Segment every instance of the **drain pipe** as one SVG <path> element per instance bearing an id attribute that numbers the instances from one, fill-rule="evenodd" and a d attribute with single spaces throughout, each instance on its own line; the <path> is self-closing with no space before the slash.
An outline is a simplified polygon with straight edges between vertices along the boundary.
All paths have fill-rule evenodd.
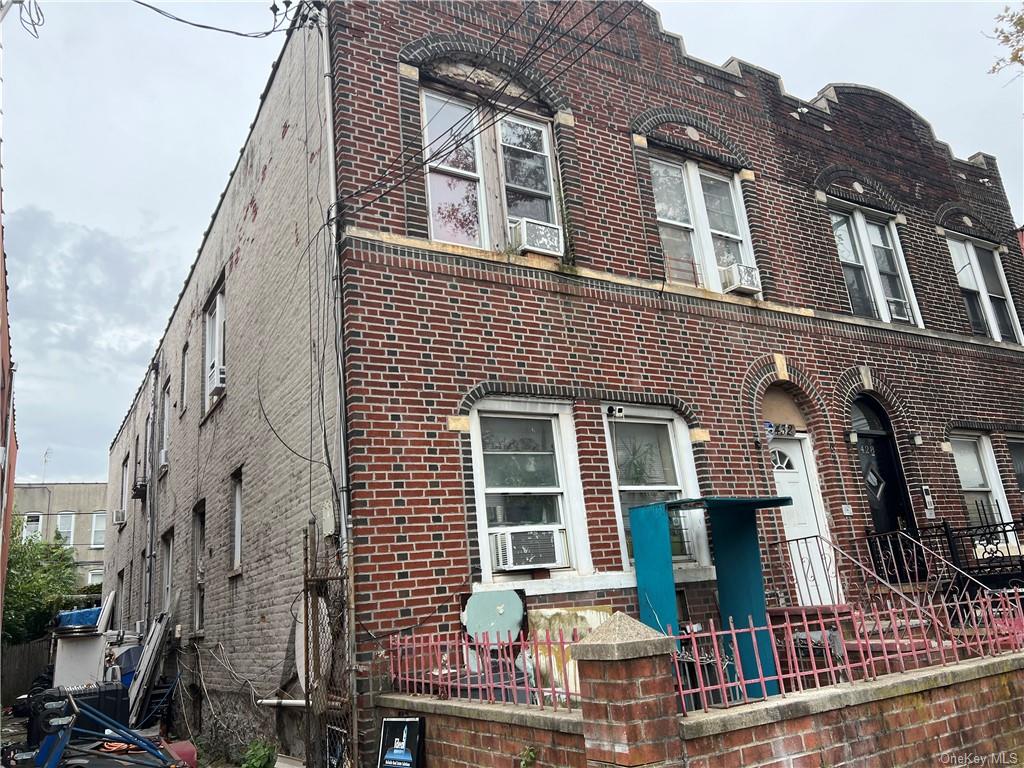
<path id="1" fill-rule="evenodd" d="M 343 287 L 340 265 L 340 246 L 342 239 L 340 230 L 341 214 L 338 204 L 338 188 L 334 117 L 334 73 L 331 52 L 330 3 L 324 6 L 322 40 L 323 46 L 324 88 L 327 122 L 327 161 L 329 165 L 330 199 L 329 213 L 334 218 L 329 230 L 331 240 L 332 280 L 335 291 L 335 344 L 336 368 L 338 372 L 337 435 L 335 450 L 337 458 L 336 477 L 339 512 L 338 530 L 340 547 L 345 558 L 346 582 L 346 602 L 345 619 L 347 626 L 346 638 L 347 674 L 351 706 L 351 726 L 355 732 L 352 739 L 353 759 L 358 757 L 359 706 L 357 692 L 353 556 L 352 549 L 352 528 L 350 512 L 349 461 L 347 438 L 347 399 L 345 375 Z"/>
<path id="2" fill-rule="evenodd" d="M 267 699 L 259 699 L 256 701 L 257 705 L 278 708 L 305 708 L 306 702 L 302 699 L 291 699 L 269 698 Z"/>
<path id="3" fill-rule="evenodd" d="M 155 455 L 155 448 L 157 429 L 162 427 L 157 425 L 157 402 L 159 390 L 160 365 L 159 360 L 160 350 L 151 363 L 150 372 L 153 377 L 149 419 L 151 426 L 146 448 L 148 466 L 144 468 L 148 473 L 146 495 L 147 521 L 147 554 L 145 566 L 146 582 L 145 607 L 145 620 L 147 633 L 151 625 L 152 618 L 153 572 L 156 520 L 158 505 L 156 483 L 157 459 Z"/>

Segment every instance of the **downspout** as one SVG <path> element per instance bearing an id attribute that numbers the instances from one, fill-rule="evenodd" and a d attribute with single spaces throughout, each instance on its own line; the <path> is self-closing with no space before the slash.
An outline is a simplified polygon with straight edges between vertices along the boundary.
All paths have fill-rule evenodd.
<path id="1" fill-rule="evenodd" d="M 157 460 L 155 455 L 156 421 L 156 414 L 160 372 L 159 352 L 151 364 L 150 371 L 153 377 L 150 411 L 150 422 L 151 426 L 147 449 L 147 491 L 146 496 L 147 518 L 147 554 L 145 566 L 146 591 L 144 616 L 147 632 L 150 626 L 152 617 L 153 571 L 157 505 L 156 479 Z"/>
<path id="2" fill-rule="evenodd" d="M 354 576 L 354 559 L 351 547 L 352 531 L 350 512 L 349 459 L 347 440 L 347 398 L 345 376 L 343 289 L 340 265 L 341 241 L 339 224 L 341 217 L 338 207 L 338 184 L 336 162 L 334 95 L 334 73 L 331 52 L 331 31 L 330 4 L 324 7 L 323 49 L 325 112 L 327 119 L 327 160 L 329 168 L 330 206 L 327 213 L 334 220 L 328 229 L 332 242 L 332 281 L 335 292 L 335 352 L 338 375 L 337 428 L 335 455 L 338 459 L 335 470 L 339 515 L 338 527 L 339 547 L 345 559 L 346 587 L 346 652 L 348 685 L 351 707 L 351 727 L 354 732 L 351 746 L 354 759 L 358 761 L 359 739 L 359 714 L 356 667 Z"/>

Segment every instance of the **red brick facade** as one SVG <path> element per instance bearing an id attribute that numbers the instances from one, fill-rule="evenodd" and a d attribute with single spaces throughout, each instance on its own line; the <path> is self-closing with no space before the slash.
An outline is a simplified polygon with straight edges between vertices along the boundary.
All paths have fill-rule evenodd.
<path id="1" fill-rule="evenodd" d="M 767 447 L 761 439 L 761 397 L 770 384 L 783 385 L 804 412 L 832 537 L 841 543 L 865 532 L 871 523 L 855 449 L 844 441 L 852 398 L 868 392 L 890 417 L 913 512 L 924 523 L 923 484 L 932 489 L 938 519 L 962 521 L 967 515 L 947 441 L 951 430 L 970 429 L 990 434 L 1008 506 L 1016 519 L 1024 514 L 1024 500 L 1012 470 L 1005 434 L 1024 431 L 1021 346 L 972 337 L 943 231 L 955 231 L 999 245 L 1011 296 L 1024 308 L 1024 262 L 994 158 L 981 154 L 958 161 L 919 115 L 889 95 L 863 86 L 831 85 L 811 104 L 784 94 L 777 76 L 740 61 L 718 69 L 688 57 L 646 6 L 577 3 L 557 25 L 576 28 L 516 75 L 550 116 L 565 214 L 568 255 L 559 262 L 429 241 L 421 171 L 389 189 L 381 180 L 421 147 L 417 93 L 439 61 L 463 61 L 504 75 L 530 48 L 560 4 L 346 3 L 335 6 L 332 31 L 339 196 L 346 235 L 342 243 L 346 401 L 359 621 L 368 633 L 457 625 L 459 600 L 481 576 L 470 437 L 459 420 L 489 398 L 547 399 L 571 405 L 593 574 L 614 586 L 564 580 L 553 590 L 535 585 L 537 603 L 600 603 L 628 607 L 635 599 L 623 571 L 602 409 L 610 402 L 672 409 L 690 426 L 699 491 L 708 495 L 766 495 L 774 492 Z M 648 156 L 655 152 L 693 159 L 738 173 L 764 300 L 736 298 L 667 282 L 655 215 Z M 891 215 L 920 308 L 923 329 L 853 317 L 824 195 Z M 778 517 L 767 517 L 762 535 L 768 542 L 785 537 Z M 706 587 L 686 587 L 705 611 L 714 606 Z M 557 77 L 550 76 L 600 36 L 597 46 Z"/>

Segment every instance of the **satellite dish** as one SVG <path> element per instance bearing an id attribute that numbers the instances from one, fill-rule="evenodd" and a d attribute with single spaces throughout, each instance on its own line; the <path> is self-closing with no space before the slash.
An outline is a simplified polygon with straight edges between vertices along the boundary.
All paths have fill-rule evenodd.
<path id="1" fill-rule="evenodd" d="M 464 613 L 464 623 L 468 634 L 473 637 L 488 635 L 494 640 L 507 638 L 510 634 L 514 637 L 519 635 L 524 615 L 524 606 L 518 594 L 510 590 L 474 593 L 467 601 Z"/>

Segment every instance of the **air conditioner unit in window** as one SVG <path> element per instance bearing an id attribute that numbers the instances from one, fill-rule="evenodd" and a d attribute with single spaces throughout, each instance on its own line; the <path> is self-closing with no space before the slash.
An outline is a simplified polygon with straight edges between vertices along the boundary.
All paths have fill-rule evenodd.
<path id="1" fill-rule="evenodd" d="M 168 457 L 168 453 L 167 449 L 160 449 L 158 454 L 159 468 L 163 469 L 169 465 Z"/>
<path id="2" fill-rule="evenodd" d="M 893 320 L 905 322 L 912 322 L 910 311 L 909 303 L 906 299 L 893 298 L 887 298 L 887 305 L 891 316 Z"/>
<path id="3" fill-rule="evenodd" d="M 731 293 L 755 294 L 761 291 L 759 272 L 756 267 L 733 262 L 730 266 L 719 267 L 719 273 L 723 293 Z"/>
<path id="4" fill-rule="evenodd" d="M 226 370 L 225 366 L 215 366 L 209 370 L 208 381 L 208 394 L 211 396 L 218 396 L 224 393 L 226 386 Z"/>
<path id="5" fill-rule="evenodd" d="M 126 510 L 122 509 L 118 509 L 113 511 L 113 524 L 116 526 L 122 526 L 126 524 Z"/>
<path id="6" fill-rule="evenodd" d="M 539 253 L 559 257 L 563 255 L 562 229 L 556 225 L 532 219 L 522 218 L 514 222 L 510 228 L 512 244 L 520 253 L 527 252 Z"/>
<path id="7" fill-rule="evenodd" d="M 518 570 L 556 568 L 568 566 L 566 533 L 564 528 L 544 527 L 523 527 L 514 529 L 504 530 L 490 534 L 492 565 L 495 570 Z"/>

